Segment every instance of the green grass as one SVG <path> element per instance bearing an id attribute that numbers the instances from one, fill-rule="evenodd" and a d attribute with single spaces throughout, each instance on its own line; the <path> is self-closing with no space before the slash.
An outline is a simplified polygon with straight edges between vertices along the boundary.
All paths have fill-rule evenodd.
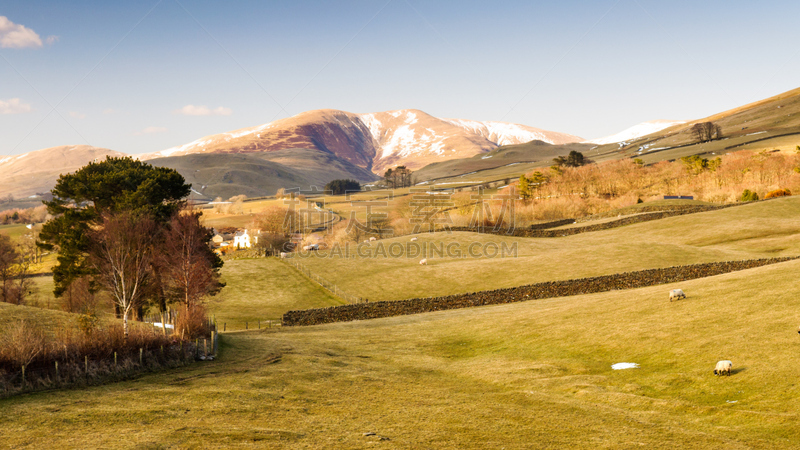
<path id="1" fill-rule="evenodd" d="M 335 297 L 318 285 L 314 284 L 292 267 L 276 258 L 262 258 L 258 259 L 244 259 L 227 261 L 222 270 L 223 280 L 227 285 L 218 296 L 210 301 L 210 312 L 215 315 L 220 328 L 226 323 L 228 330 L 244 328 L 247 321 L 251 327 L 257 326 L 257 321 L 279 320 L 284 313 L 290 310 L 330 306 L 342 304 L 341 300 Z"/>
<path id="2" fill-rule="evenodd" d="M 33 394 L 0 401 L 0 442 L 9 447 L 200 448 L 362 448 L 534 448 L 797 448 L 800 444 L 800 399 L 797 312 L 800 308 L 800 287 L 794 281 L 800 260 L 680 284 L 689 297 L 676 303 L 667 302 L 667 286 L 312 327 L 225 334 L 220 359 L 113 385 Z M 718 359 L 732 359 L 734 376 L 717 378 L 711 373 Z M 610 365 L 619 362 L 637 362 L 641 368 L 614 372 Z M 372 431 L 392 439 L 380 443 L 362 433 Z"/>
<path id="3" fill-rule="evenodd" d="M 419 266 L 419 261 L 424 256 L 394 258 L 368 253 L 369 257 L 358 257 L 354 249 L 350 258 L 312 256 L 300 260 L 316 274 L 336 284 L 346 292 L 375 301 L 444 295 L 515 286 L 545 281 L 568 279 L 677 265 L 780 256 L 800 255 L 800 198 L 790 197 L 715 211 L 685 215 L 606 230 L 564 237 L 535 239 L 507 237 L 463 232 L 426 234 L 418 236 L 418 244 L 446 246 L 451 244 L 458 245 L 465 257 L 442 257 L 428 254 L 428 266 Z M 473 258 L 465 253 L 471 244 L 517 246 L 517 257 L 497 258 Z M 382 240 L 386 249 L 393 242 L 409 245 L 410 236 Z M 363 253 L 367 253 L 370 247 L 362 246 Z"/>

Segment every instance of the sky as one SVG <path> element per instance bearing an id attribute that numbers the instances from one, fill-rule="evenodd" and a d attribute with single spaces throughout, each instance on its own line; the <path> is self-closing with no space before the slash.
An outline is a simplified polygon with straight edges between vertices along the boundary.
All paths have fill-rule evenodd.
<path id="1" fill-rule="evenodd" d="M 618 0 L 578 1 L 437 1 L 433 0 L 235 1 L 143 0 L 133 2 L 4 0 L 0 6 L 0 155 L 15 155 L 52 146 L 86 144 L 134 154 L 163 150 L 211 134 L 258 125 L 313 109 L 332 108 L 358 113 L 414 108 L 438 117 L 512 122 L 576 135 L 589 139 L 610 135 L 641 122 L 658 119 L 685 120 L 697 119 L 799 87 L 800 59 L 797 32 L 800 2 Z"/>

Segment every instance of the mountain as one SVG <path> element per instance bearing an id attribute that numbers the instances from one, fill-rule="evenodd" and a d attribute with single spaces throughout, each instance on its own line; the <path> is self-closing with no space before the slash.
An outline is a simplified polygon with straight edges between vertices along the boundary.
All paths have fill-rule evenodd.
<path id="1" fill-rule="evenodd" d="M 4 195 L 10 194 L 18 198 L 50 191 L 61 174 L 73 171 L 97 159 L 104 159 L 108 156 L 126 156 L 125 154 L 104 148 L 93 147 L 86 145 L 70 145 L 43 149 L 20 155 L 0 157 L 0 192 Z"/>
<path id="2" fill-rule="evenodd" d="M 579 137 L 520 125 L 500 122 L 484 122 L 456 119 L 440 119 L 418 110 L 402 110 L 364 114 L 358 114 L 329 109 L 310 111 L 262 125 L 204 137 L 190 143 L 151 154 L 141 156 L 142 160 L 199 153 L 256 153 L 299 148 L 314 149 L 329 153 L 360 167 L 379 174 L 389 167 L 405 165 L 413 170 L 434 162 L 467 157 L 493 150 L 501 145 L 525 143 L 537 139 L 553 144 L 560 144 L 582 141 Z"/>
<path id="3" fill-rule="evenodd" d="M 655 120 L 641 123 L 610 136 L 584 141 L 585 143 L 596 144 L 608 144 L 631 140 L 643 136 L 655 133 L 671 126 L 686 123 L 686 121 Z"/>

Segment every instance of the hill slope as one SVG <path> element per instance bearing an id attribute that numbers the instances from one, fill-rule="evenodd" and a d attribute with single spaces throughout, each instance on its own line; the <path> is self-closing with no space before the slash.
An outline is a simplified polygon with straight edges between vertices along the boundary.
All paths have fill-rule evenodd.
<path id="1" fill-rule="evenodd" d="M 207 199 L 221 197 L 225 199 L 242 194 L 252 197 L 274 195 L 279 188 L 296 188 L 307 189 L 311 186 L 323 187 L 326 183 L 334 179 L 355 179 L 361 182 L 374 181 L 377 177 L 369 172 L 337 158 L 333 155 L 316 150 L 306 149 L 287 149 L 287 150 L 265 153 L 232 154 L 228 153 L 204 153 L 153 159 L 146 162 L 157 166 L 173 168 L 183 175 L 187 182 L 191 183 L 195 194 Z"/>
<path id="2" fill-rule="evenodd" d="M 5 195 L 10 194 L 16 197 L 26 197 L 38 193 L 48 192 L 54 185 L 60 174 L 71 172 L 97 159 L 103 159 L 107 156 L 121 157 L 127 155 L 112 150 L 84 145 L 69 145 L 49 148 L 15 156 L 0 157 L 0 194 Z"/>

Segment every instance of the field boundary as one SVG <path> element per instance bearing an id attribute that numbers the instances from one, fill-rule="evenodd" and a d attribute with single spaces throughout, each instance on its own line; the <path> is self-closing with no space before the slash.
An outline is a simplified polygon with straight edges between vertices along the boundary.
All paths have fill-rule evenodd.
<path id="1" fill-rule="evenodd" d="M 655 212 L 647 212 L 604 223 L 563 229 L 550 229 L 560 226 L 581 221 L 577 219 L 566 219 L 545 224 L 539 224 L 523 228 L 516 228 L 510 231 L 506 229 L 501 229 L 466 227 L 450 227 L 450 231 L 461 231 L 518 237 L 545 238 L 561 237 L 590 232 L 606 230 L 628 225 L 662 219 L 677 216 L 717 210 L 737 206 L 741 204 L 730 204 L 715 206 L 694 206 L 687 208 Z M 552 226 L 545 228 L 548 224 Z"/>
<path id="2" fill-rule="evenodd" d="M 796 256 L 776 258 L 718 262 L 653 269 L 587 278 L 539 283 L 516 287 L 437 297 L 355 304 L 313 309 L 290 311 L 284 314 L 282 320 L 282 326 L 305 326 L 381 318 L 479 306 L 510 303 L 532 300 L 631 289 L 673 283 L 728 273 L 793 260 L 800 258 Z"/>

